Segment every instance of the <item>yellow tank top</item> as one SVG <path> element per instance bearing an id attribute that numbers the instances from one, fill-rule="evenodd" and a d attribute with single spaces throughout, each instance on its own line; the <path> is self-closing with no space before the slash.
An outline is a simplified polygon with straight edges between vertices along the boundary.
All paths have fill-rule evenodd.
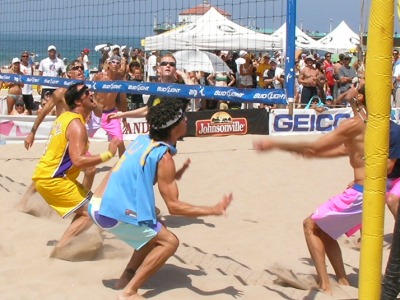
<path id="1" fill-rule="evenodd" d="M 84 125 L 85 121 L 82 115 L 74 112 L 63 112 L 54 122 L 50 134 L 45 147 L 44 153 L 37 166 L 32 178 L 33 180 L 54 178 L 59 177 L 67 177 L 73 180 L 79 176 L 80 169 L 74 166 L 70 158 L 68 149 L 69 143 L 66 137 L 66 131 L 71 121 L 79 118 Z M 88 141 L 87 143 L 87 149 L 88 147 Z"/>

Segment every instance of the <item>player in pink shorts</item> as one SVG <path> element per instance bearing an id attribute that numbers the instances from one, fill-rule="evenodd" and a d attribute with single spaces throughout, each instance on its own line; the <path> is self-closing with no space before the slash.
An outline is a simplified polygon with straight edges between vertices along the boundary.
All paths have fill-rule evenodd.
<path id="1" fill-rule="evenodd" d="M 327 256 L 333 267 L 338 283 L 342 285 L 349 285 L 344 265 L 340 247 L 336 239 L 344 233 L 350 234 L 359 228 L 361 223 L 362 193 L 365 175 L 364 148 L 364 138 L 367 116 L 364 104 L 364 90 L 352 87 L 345 96 L 346 100 L 350 103 L 354 113 L 354 117 L 342 121 L 336 129 L 324 135 L 312 142 L 289 142 L 271 138 L 267 138 L 253 143 L 254 149 L 261 151 L 268 151 L 276 149 L 299 154 L 306 158 L 347 156 L 354 173 L 353 185 L 344 192 L 321 205 L 314 213 L 303 221 L 303 229 L 306 242 L 317 272 L 319 288 L 330 295 L 332 291 L 325 261 Z"/>
<path id="2" fill-rule="evenodd" d="M 355 184 L 347 189 L 343 193 L 333 197 L 318 207 L 312 215 L 311 218 L 320 228 L 334 240 L 338 239 L 341 235 L 345 234 L 349 237 L 359 230 L 361 227 L 362 217 L 363 185 Z"/>

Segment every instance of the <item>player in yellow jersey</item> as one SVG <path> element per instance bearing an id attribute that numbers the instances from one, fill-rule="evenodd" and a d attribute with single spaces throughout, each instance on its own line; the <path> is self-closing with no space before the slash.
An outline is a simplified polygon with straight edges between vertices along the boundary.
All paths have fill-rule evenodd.
<path id="1" fill-rule="evenodd" d="M 70 86 L 65 93 L 65 100 L 70 110 L 64 112 L 55 120 L 43 155 L 40 160 L 32 178 L 36 185 L 36 189 L 50 206 L 61 216 L 65 218 L 75 212 L 75 217 L 57 244 L 51 255 L 58 258 L 71 260 L 71 249 L 66 251 L 68 244 L 73 238 L 89 228 L 92 223 L 87 211 L 87 199 L 91 192 L 76 180 L 82 168 L 92 167 L 108 160 L 114 156 L 120 143 L 118 139 L 111 140 L 107 151 L 97 155 L 91 155 L 87 154 L 88 146 L 88 136 L 85 121 L 97 105 L 93 100 L 93 94 L 83 82 L 79 82 Z"/>

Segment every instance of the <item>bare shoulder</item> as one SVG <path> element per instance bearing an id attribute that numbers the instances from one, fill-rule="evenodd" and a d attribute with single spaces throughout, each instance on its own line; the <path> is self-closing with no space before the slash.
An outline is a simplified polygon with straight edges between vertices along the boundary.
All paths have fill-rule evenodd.
<path id="1" fill-rule="evenodd" d="M 104 72 L 100 72 L 96 74 L 93 78 L 94 81 L 105 81 L 109 80 L 109 79 L 106 73 Z"/>
<path id="2" fill-rule="evenodd" d="M 332 132 L 350 137 L 352 137 L 358 135 L 364 132 L 365 128 L 365 123 L 359 118 L 354 117 L 347 119 L 340 123 L 340 125 Z"/>

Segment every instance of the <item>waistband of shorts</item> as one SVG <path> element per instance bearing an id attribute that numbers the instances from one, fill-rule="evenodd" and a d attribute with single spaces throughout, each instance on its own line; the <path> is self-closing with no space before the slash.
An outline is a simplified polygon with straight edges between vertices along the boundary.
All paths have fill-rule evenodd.
<path id="1" fill-rule="evenodd" d="M 363 193 L 364 189 L 363 185 L 358 184 L 354 183 L 356 184 L 353 184 L 351 188 L 361 193 Z"/>
<path id="2" fill-rule="evenodd" d="M 106 114 L 111 113 L 117 110 L 116 109 L 115 107 L 109 110 L 103 110 L 102 112 Z"/>

